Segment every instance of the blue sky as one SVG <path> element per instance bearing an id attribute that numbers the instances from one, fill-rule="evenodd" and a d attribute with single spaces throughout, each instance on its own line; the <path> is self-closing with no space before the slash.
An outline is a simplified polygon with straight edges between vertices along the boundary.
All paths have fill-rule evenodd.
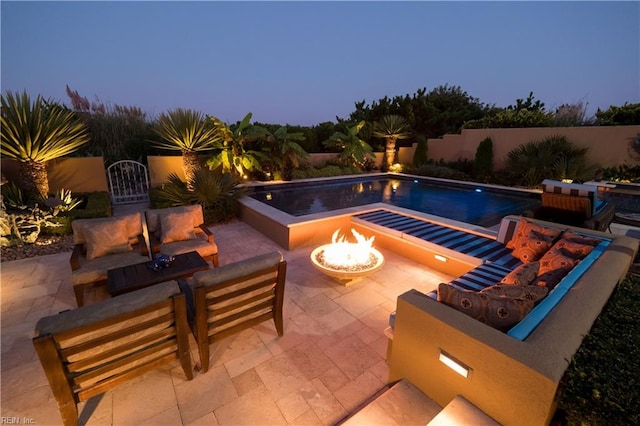
<path id="1" fill-rule="evenodd" d="M 107 103 L 141 107 L 153 117 L 175 107 L 193 108 L 231 123 L 241 119 L 248 112 L 253 112 L 253 120 L 270 123 L 311 125 L 346 117 L 354 110 L 354 103 L 364 99 L 369 103 L 385 96 L 412 94 L 424 86 L 429 90 L 443 84 L 456 85 L 483 102 L 504 107 L 532 92 L 550 108 L 581 101 L 588 102 L 590 114 L 613 105 L 640 102 L 640 2 L 17 2 L 1 1 L 1 92 L 25 90 L 69 104 L 65 84 L 92 100 L 97 96 Z"/>

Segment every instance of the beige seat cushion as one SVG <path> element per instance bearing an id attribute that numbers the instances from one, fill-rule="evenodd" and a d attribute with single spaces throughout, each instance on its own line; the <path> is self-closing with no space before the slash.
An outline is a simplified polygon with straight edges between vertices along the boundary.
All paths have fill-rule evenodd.
<path id="1" fill-rule="evenodd" d="M 91 226 L 87 226 L 84 230 L 84 234 L 86 241 L 86 255 L 88 260 L 112 254 L 126 252 L 132 250 L 127 234 L 126 225 L 124 221 L 107 221 L 98 223 Z"/>
<path id="2" fill-rule="evenodd" d="M 72 222 L 74 244 L 85 244 L 86 242 L 85 229 L 96 225 L 102 223 L 120 222 L 125 226 L 126 230 L 127 236 L 132 244 L 137 243 L 137 237 L 142 234 L 142 224 L 141 213 L 137 212 L 125 216 L 117 217 L 82 219 L 77 219 Z"/>
<path id="3" fill-rule="evenodd" d="M 192 240 L 196 238 L 192 217 L 193 215 L 189 212 L 183 212 L 181 213 L 176 213 L 164 214 L 159 216 L 160 219 L 161 243 L 164 244 L 181 241 Z"/>
<path id="4" fill-rule="evenodd" d="M 196 251 L 204 258 L 218 253 L 218 249 L 216 243 L 209 243 L 207 240 L 199 238 L 189 240 L 173 242 L 168 244 L 160 244 L 160 252 L 164 254 L 174 255 L 186 253 L 192 251 Z"/>
<path id="5" fill-rule="evenodd" d="M 141 263 L 149 260 L 146 256 L 142 256 L 138 251 L 128 251 L 128 252 L 112 254 L 107 256 L 99 257 L 95 259 L 82 261 L 79 269 L 72 271 L 72 285 L 85 284 L 107 279 L 107 271 L 118 267 Z"/>
<path id="6" fill-rule="evenodd" d="M 147 225 L 149 233 L 154 233 L 159 238 L 161 237 L 160 233 L 161 227 L 161 217 L 164 216 L 175 213 L 187 215 L 190 219 L 192 227 L 196 227 L 204 223 L 204 219 L 203 215 L 202 206 L 198 205 L 192 205 L 188 206 L 181 206 L 159 209 L 150 209 L 145 212 Z"/>

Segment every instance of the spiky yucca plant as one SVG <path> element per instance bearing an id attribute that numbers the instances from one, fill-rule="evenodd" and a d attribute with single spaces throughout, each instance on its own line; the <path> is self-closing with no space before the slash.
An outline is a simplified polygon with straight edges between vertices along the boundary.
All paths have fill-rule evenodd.
<path id="1" fill-rule="evenodd" d="M 375 123 L 374 127 L 373 136 L 379 137 L 385 139 L 385 162 L 384 164 L 386 171 L 394 164 L 396 145 L 397 140 L 405 139 L 411 136 L 409 122 L 404 117 L 397 115 L 384 115 L 380 121 Z"/>
<path id="2" fill-rule="evenodd" d="M 221 139 L 215 126 L 200 112 L 189 109 L 178 108 L 167 113 L 163 113 L 159 118 L 155 131 L 163 140 L 159 142 L 154 142 L 154 146 L 165 149 L 182 151 L 183 169 L 186 181 L 189 182 L 193 179 L 195 172 L 201 168 L 198 159 L 198 153 L 218 147 Z"/>
<path id="3" fill-rule="evenodd" d="M 250 188 L 237 186 L 241 183 L 239 176 L 229 173 L 221 173 L 199 168 L 195 173 L 191 181 L 184 183 L 174 172 L 168 176 L 168 182 L 163 185 L 158 194 L 160 198 L 175 206 L 183 205 L 202 204 L 206 218 L 213 221 L 227 221 L 236 217 L 239 211 L 238 199 L 250 193 Z"/>
<path id="4" fill-rule="evenodd" d="M 1 152 L 2 156 L 16 160 L 20 165 L 21 186 L 25 191 L 33 196 L 47 198 L 49 191 L 48 177 L 46 169 L 46 162 L 74 152 L 90 140 L 84 124 L 76 118 L 74 112 L 65 109 L 38 95 L 33 103 L 26 91 L 21 94 L 9 92 L 1 98 L 2 111 L 1 116 Z"/>

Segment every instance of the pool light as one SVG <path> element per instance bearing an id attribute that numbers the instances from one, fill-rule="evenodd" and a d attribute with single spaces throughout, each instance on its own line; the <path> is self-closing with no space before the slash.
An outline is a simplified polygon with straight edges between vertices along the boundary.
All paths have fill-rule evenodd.
<path id="1" fill-rule="evenodd" d="M 446 257 L 438 254 L 435 254 L 434 257 L 437 260 L 442 262 L 446 262 L 449 260 Z"/>
<path id="2" fill-rule="evenodd" d="M 482 189 L 478 188 L 477 189 L 476 187 L 475 192 L 481 193 L 482 191 Z"/>
<path id="3" fill-rule="evenodd" d="M 272 200 L 272 196 L 271 192 L 267 192 L 266 195 L 266 200 L 270 200 L 268 201 Z"/>
<path id="4" fill-rule="evenodd" d="M 468 378 L 471 372 L 471 368 L 460 362 L 446 353 L 440 349 L 439 356 L 439 361 L 446 365 L 454 371 L 464 377 Z"/>

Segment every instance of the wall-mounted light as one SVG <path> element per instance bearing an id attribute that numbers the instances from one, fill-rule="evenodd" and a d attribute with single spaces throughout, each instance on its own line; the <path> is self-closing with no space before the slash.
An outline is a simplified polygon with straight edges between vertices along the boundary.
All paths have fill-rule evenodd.
<path id="1" fill-rule="evenodd" d="M 570 184 L 573 183 L 573 179 L 562 179 L 561 182 L 564 183 Z"/>
<path id="2" fill-rule="evenodd" d="M 452 357 L 444 351 L 440 350 L 439 355 L 439 361 L 446 365 L 457 373 L 466 378 L 468 378 L 471 372 L 471 368 Z"/>
<path id="3" fill-rule="evenodd" d="M 435 253 L 434 258 L 437 260 L 441 262 L 446 262 L 449 260 L 446 257 Z"/>

